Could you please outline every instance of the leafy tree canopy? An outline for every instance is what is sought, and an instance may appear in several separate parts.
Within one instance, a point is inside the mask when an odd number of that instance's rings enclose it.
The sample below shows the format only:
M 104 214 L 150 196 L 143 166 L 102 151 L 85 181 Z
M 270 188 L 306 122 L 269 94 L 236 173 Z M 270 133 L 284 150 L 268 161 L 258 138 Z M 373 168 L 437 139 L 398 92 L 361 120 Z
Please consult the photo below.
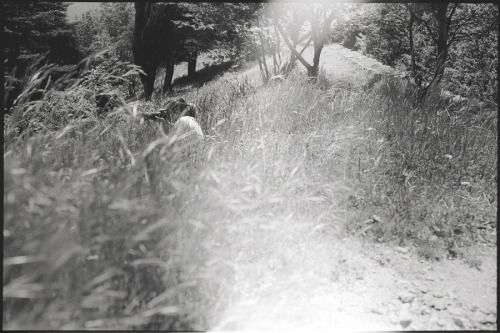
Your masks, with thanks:
M 48 60 L 61 64 L 70 64 L 78 62 L 81 56 L 74 39 L 72 26 L 67 21 L 66 14 L 68 3 L 45 2 L 24 2 L 8 1 L 3 4 L 4 14 L 4 47 L 6 59 L 6 69 L 8 70 L 13 68 L 26 66 L 29 60 L 48 52 Z

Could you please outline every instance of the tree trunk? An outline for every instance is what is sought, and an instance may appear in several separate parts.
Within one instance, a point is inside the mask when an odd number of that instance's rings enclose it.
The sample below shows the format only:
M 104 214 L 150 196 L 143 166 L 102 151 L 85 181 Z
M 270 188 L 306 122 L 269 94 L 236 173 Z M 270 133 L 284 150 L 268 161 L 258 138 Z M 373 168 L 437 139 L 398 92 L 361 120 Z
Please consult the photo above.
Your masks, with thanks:
M 410 19 L 408 23 L 409 40 L 410 46 L 411 65 L 410 70 L 411 76 L 416 84 L 420 89 L 421 85 L 421 78 L 420 73 L 417 73 L 417 70 L 415 57 L 414 36 L 413 31 L 415 19 L 415 15 L 414 11 L 410 8 L 408 7 L 409 12 L 410 10 Z
M 173 84 L 172 86 L 172 84 L 175 66 L 175 51 L 173 52 L 169 52 L 165 60 L 165 75 L 163 83 L 163 94 L 172 91 Z
M 140 76 L 143 86 L 145 99 L 150 100 L 153 92 L 156 72 L 159 65 L 165 61 L 165 57 L 171 56 L 175 51 L 176 27 L 172 21 L 178 16 L 178 8 L 177 4 L 158 4 L 147 2 L 135 2 L 135 22 L 133 40 L 133 52 L 135 64 L 141 66 L 146 75 Z
M 279 22 L 275 22 L 275 25 L 283 38 L 287 46 L 290 50 L 291 52 L 290 59 L 294 61 L 299 60 L 302 64 L 308 70 L 308 74 L 310 71 L 312 66 L 308 63 L 294 47 L 288 39 L 281 26 Z M 294 62 L 290 62 L 290 67 L 291 65 Z M 292 57 L 293 54 L 293 59 Z
M 198 52 L 197 50 L 189 53 L 188 62 L 188 77 L 192 77 L 196 72 L 196 67 Z
M 447 16 L 447 9 L 450 3 L 435 3 L 436 9 L 435 16 L 438 24 L 437 29 L 438 37 L 436 41 L 437 51 L 437 61 L 434 74 L 432 79 L 428 86 L 421 90 L 420 95 L 419 102 L 421 103 L 425 98 L 431 86 L 440 83 L 442 79 L 444 74 L 446 61 L 448 56 L 448 51 L 449 47 L 448 42 L 448 35 L 452 17 L 457 7 L 457 3 L 455 3 L 449 16 Z
M 152 95 L 154 90 L 154 86 L 156 74 L 156 66 L 152 65 L 148 66 L 143 66 L 143 69 L 146 74 L 147 75 L 140 75 L 141 81 L 143 85 L 145 97 L 146 102 L 147 101 L 151 100 Z
M 172 83 L 174 72 L 174 67 L 175 69 L 174 62 L 172 61 L 167 63 L 165 66 L 165 75 L 163 85 L 163 92 L 164 94 L 168 92 L 172 91 Z
M 319 67 L 320 57 L 323 47 L 323 43 L 319 43 L 314 45 L 313 66 L 307 70 L 310 77 L 316 79 L 318 75 L 319 71 Z
M 267 67 L 265 48 L 266 44 L 264 35 L 263 35 L 262 31 L 259 31 L 258 34 L 260 42 L 261 48 L 261 50 L 262 60 L 258 60 L 262 62 L 262 66 L 264 70 L 263 75 L 265 84 L 270 78 L 270 74 L 269 71 Z M 260 29 L 263 25 L 259 20 L 258 23 Z
M 437 47 L 438 59 L 435 72 L 433 81 L 436 80 L 436 84 L 440 82 L 443 76 L 445 68 L 445 63 L 447 59 L 448 51 L 448 43 L 447 45 L 448 37 L 448 32 L 447 17 L 446 12 L 448 5 L 447 3 L 439 3 L 437 8 L 436 17 L 438 24 L 438 34 Z

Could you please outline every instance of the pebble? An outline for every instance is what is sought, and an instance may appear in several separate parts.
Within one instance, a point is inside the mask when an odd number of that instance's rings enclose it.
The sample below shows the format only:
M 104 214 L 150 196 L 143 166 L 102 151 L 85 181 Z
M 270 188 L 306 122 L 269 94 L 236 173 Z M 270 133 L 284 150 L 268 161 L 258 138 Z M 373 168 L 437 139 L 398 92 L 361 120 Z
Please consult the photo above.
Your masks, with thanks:
M 440 311 L 448 309 L 447 308 L 447 304 L 442 300 L 435 300 L 432 305 L 435 309 Z
M 422 315 L 430 314 L 431 312 L 431 310 L 427 307 L 422 307 L 421 312 Z
M 435 312 L 433 315 L 432 313 L 430 320 L 429 318 L 429 323 L 434 325 L 438 325 L 441 326 L 440 321 L 437 315 L 436 314 Z
M 448 297 L 451 299 L 455 299 L 453 300 L 457 299 L 457 298 L 456 294 L 450 291 L 449 293 L 448 291 Z
M 403 303 L 405 304 L 410 303 L 412 303 L 415 298 L 415 294 L 414 294 L 410 292 L 401 292 L 397 294 L 397 298 Z
M 461 329 L 464 329 L 468 327 L 469 325 L 468 320 L 466 318 L 460 317 L 454 317 L 454 319 L 453 319 L 456 326 L 457 326 Z
M 403 247 L 396 247 L 396 250 L 404 254 L 408 253 L 408 249 Z
M 426 294 L 428 291 L 426 287 L 422 285 L 420 286 L 419 287 L 420 292 Z
M 497 319 L 495 315 L 491 314 L 486 315 L 482 313 L 476 313 L 476 315 L 474 317 L 475 320 L 482 324 L 492 324 L 496 323 L 496 319 Z
M 390 313 L 389 318 L 389 319 L 392 324 L 396 324 L 398 323 L 398 319 L 395 313 Z
M 492 308 L 488 308 L 490 309 L 481 309 L 480 311 L 485 314 L 487 315 L 490 314 L 496 314 L 496 310 Z
M 444 296 L 442 293 L 438 292 L 434 292 L 432 295 L 436 298 L 443 298 Z
M 441 326 L 445 326 L 446 325 L 446 321 L 445 320 L 440 318 L 440 319 L 437 320 L 437 324 Z
M 443 326 L 445 326 L 444 330 L 449 331 L 456 331 L 457 329 L 456 325 L 454 323 L 448 322 Z
M 405 305 L 401 308 L 399 315 L 398 321 L 400 325 L 404 328 L 406 328 L 411 324 L 412 320 L 412 316 L 409 309 L 409 306 Z
M 410 281 L 403 279 L 398 279 L 395 281 L 399 284 L 401 284 L 410 285 L 411 283 Z
M 371 308 L 370 312 L 371 311 L 373 313 L 377 314 L 382 315 L 384 314 L 382 308 L 380 307 L 376 307 L 378 308 Z
M 463 314 L 463 310 L 461 308 L 455 307 L 450 307 L 448 310 L 449 313 L 454 316 L 461 316 Z
M 432 304 L 432 303 L 434 299 L 431 295 L 427 294 L 424 294 L 422 297 L 422 302 L 425 304 Z

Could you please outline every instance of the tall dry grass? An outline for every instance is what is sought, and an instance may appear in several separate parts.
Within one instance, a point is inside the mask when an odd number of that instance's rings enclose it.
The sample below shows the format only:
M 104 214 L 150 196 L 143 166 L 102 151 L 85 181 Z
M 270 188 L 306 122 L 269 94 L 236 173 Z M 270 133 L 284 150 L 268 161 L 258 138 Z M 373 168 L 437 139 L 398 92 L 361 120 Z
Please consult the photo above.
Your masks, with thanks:
M 419 253 L 429 259 L 456 258 L 462 256 L 466 247 L 477 242 L 495 244 L 497 180 L 497 122 L 498 110 L 485 108 L 475 114 L 469 112 L 470 108 L 451 105 L 445 102 L 439 93 L 439 86 L 431 92 L 422 107 L 415 108 L 417 98 L 414 87 L 402 80 L 384 77 L 369 92 L 370 111 L 366 115 L 368 129 L 365 147 L 357 147 L 365 157 L 365 166 L 360 167 L 359 177 L 362 193 L 355 201 L 361 198 L 365 205 L 386 218 L 386 223 L 375 228 L 375 236 L 382 241 L 393 240 L 401 245 L 413 244 Z
M 56 127 L 20 137 L 13 134 L 4 144 L 4 329 L 126 329 L 207 330 L 216 323 L 224 308 L 230 306 L 234 259 L 242 251 L 257 222 L 264 225 L 271 220 L 288 221 L 292 218 L 319 223 L 333 224 L 339 238 L 345 236 L 356 222 L 376 213 L 382 217 L 383 223 L 372 231 L 381 240 L 421 241 L 427 239 L 422 230 L 441 222 L 450 231 L 457 215 L 464 219 L 482 209 L 490 215 L 493 207 L 481 199 L 483 194 L 496 194 L 496 187 L 489 183 L 496 172 L 494 157 L 496 131 L 475 130 L 474 123 L 464 124 L 437 112 L 411 110 L 405 90 L 384 81 L 370 91 L 323 74 L 316 84 L 308 83 L 304 74 L 295 73 L 287 80 L 259 86 L 244 80 L 223 78 L 183 95 L 185 99 L 198 105 L 200 112 L 198 120 L 206 136 L 204 142 L 193 145 L 181 144 L 164 128 L 155 124 L 142 124 L 132 116 L 134 105 L 125 105 L 103 118 L 99 118 L 91 97 L 76 88 L 65 92 L 47 92 L 42 102 L 48 115 L 53 113 L 86 115 L 55 123 Z M 158 96 L 141 107 L 146 111 L 162 105 L 162 97 Z M 470 192 L 466 193 L 461 181 L 470 181 Z M 7 124 L 6 133 L 16 126 L 16 122 Z M 338 215 L 354 216 L 339 222 Z M 437 216 L 439 204 L 446 217 Z M 41 124 L 52 122 L 42 118 Z

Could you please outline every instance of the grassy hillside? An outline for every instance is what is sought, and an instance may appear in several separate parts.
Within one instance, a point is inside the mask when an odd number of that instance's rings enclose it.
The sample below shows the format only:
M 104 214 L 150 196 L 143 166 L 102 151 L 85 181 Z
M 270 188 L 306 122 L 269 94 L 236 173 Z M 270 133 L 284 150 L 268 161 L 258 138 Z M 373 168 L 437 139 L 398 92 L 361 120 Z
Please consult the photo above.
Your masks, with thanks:
M 411 88 L 391 78 L 370 81 L 351 68 L 341 56 L 333 61 L 346 72 L 336 74 L 324 69 L 316 83 L 308 83 L 303 73 L 294 72 L 289 79 L 264 86 L 241 77 L 225 76 L 181 95 L 199 106 L 198 120 L 207 138 L 198 144 L 179 143 L 159 124 L 140 123 L 132 114 L 132 106 L 126 106 L 102 119 L 91 111 L 86 118 L 63 121 L 63 116 L 76 108 L 93 108 L 92 99 L 77 89 L 45 96 L 45 127 L 59 119 L 61 124 L 29 137 L 8 136 L 4 146 L 4 328 L 75 329 L 135 329 L 206 330 L 213 326 L 231 300 L 228 296 L 234 274 L 234 259 L 246 251 L 252 251 L 255 261 L 270 255 L 266 248 L 245 248 L 252 238 L 265 238 L 278 222 L 304 221 L 318 228 L 331 228 L 338 239 L 354 235 L 392 244 L 410 244 L 425 258 L 434 260 L 447 256 L 458 256 L 485 231 L 496 226 L 497 129 L 488 112 L 472 115 L 444 110 L 437 96 L 421 109 L 414 109 Z M 158 96 L 141 107 L 150 111 L 161 106 L 165 98 Z M 9 123 L 5 134 L 16 124 Z

